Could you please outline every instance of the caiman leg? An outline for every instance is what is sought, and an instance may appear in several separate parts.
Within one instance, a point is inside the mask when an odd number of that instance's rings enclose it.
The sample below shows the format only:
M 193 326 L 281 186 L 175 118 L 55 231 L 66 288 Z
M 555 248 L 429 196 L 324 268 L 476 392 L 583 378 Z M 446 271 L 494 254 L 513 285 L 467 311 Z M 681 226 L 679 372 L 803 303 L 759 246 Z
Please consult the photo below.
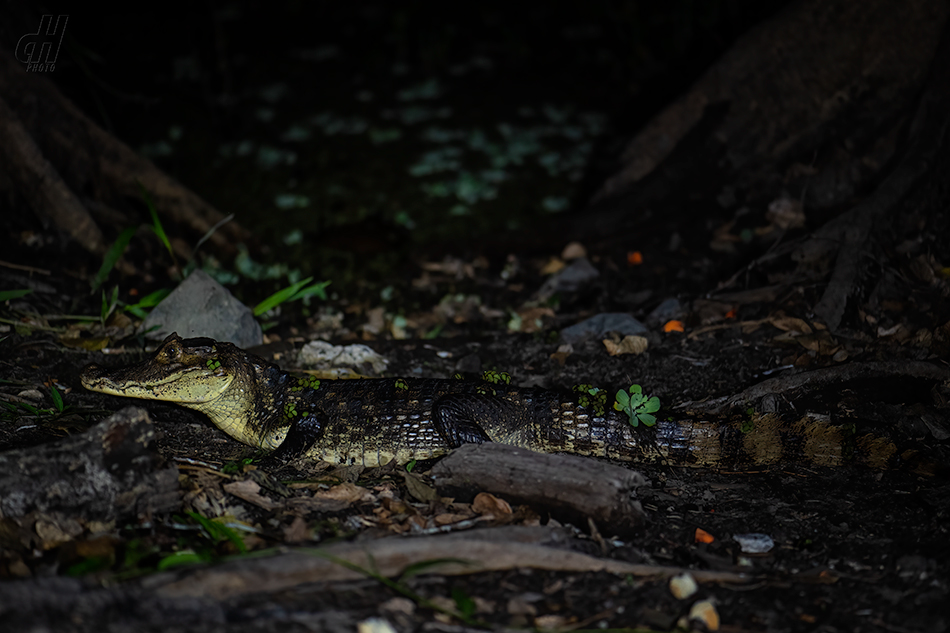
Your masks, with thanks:
M 492 442 L 493 440 L 478 423 L 478 404 L 484 404 L 476 397 L 461 395 L 448 395 L 439 399 L 433 406 L 433 423 L 440 436 L 444 439 L 450 448 L 454 449 L 466 443 L 479 443 Z M 486 397 L 484 405 L 491 402 Z
M 276 462 L 285 463 L 304 455 L 323 434 L 325 427 L 317 415 L 310 415 L 297 421 L 291 425 L 284 440 L 276 450 L 267 457 Z

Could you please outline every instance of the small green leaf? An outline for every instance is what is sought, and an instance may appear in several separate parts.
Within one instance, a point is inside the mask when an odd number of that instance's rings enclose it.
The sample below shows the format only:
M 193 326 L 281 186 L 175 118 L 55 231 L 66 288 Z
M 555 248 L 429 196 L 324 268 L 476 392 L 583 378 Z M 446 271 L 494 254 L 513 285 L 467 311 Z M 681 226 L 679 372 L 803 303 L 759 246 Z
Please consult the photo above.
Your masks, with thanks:
M 157 565 L 157 570 L 161 571 L 181 565 L 205 562 L 211 559 L 207 555 L 199 553 L 189 549 L 173 553 L 160 560 Z
M 155 206 L 149 193 L 139 181 L 139 187 L 143 198 L 152 218 L 152 229 L 166 248 L 174 262 L 175 256 L 170 242 L 158 216 Z
M 62 413 L 64 410 L 64 403 L 61 395 L 55 385 L 51 385 L 50 390 L 51 398 L 55 407 L 58 412 Z
M 171 289 L 160 289 L 149 294 L 144 297 L 135 304 L 125 306 L 124 310 L 130 312 L 138 318 L 144 319 L 147 313 L 144 309 L 154 307 L 170 294 Z
M 630 402 L 630 397 L 626 392 L 621 390 L 616 395 L 616 400 L 614 408 L 619 411 L 624 410 Z
M 311 276 L 278 291 L 257 304 L 253 310 L 254 316 L 260 316 L 275 307 L 291 299 L 302 288 L 312 281 L 313 277 Z
M 636 415 L 640 422 L 647 426 L 654 426 L 656 423 L 656 417 L 651 414 L 647 413 L 640 413 Z
M 2 302 L 22 297 L 29 294 L 34 291 L 31 289 L 15 289 L 17 290 L 0 291 L 0 302 Z
M 327 300 L 327 295 L 325 291 L 326 287 L 332 283 L 328 280 L 326 281 L 319 282 L 300 290 L 289 299 L 292 301 L 299 300 L 308 298 L 312 296 L 316 296 L 323 300 Z
M 92 282 L 92 292 L 94 292 L 104 284 L 109 274 L 122 255 L 129 242 L 136 231 L 136 227 L 128 227 L 117 238 L 104 257 L 103 262 L 98 272 Z

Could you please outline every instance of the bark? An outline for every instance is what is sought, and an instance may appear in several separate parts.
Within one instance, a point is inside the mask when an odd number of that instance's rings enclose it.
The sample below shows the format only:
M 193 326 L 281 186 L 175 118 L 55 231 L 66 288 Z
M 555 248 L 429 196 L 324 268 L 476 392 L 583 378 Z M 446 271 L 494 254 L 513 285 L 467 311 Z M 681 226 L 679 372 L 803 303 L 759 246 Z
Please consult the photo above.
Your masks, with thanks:
M 144 409 L 128 407 L 107 418 L 88 431 L 50 444 L 0 453 L 0 523 L 9 545 L 48 549 L 86 533 L 100 533 L 110 531 L 117 521 L 143 519 L 155 513 L 172 511 L 178 508 L 177 467 L 164 468 L 155 448 L 155 428 Z
M 62 95 L 51 81 L 36 73 L 28 73 L 10 55 L 0 55 L 0 91 L 7 105 L 0 105 L 0 145 L 6 146 L 0 153 L 0 170 L 10 173 L 17 189 L 34 213 L 47 223 L 61 228 L 90 252 L 102 254 L 107 246 L 89 212 L 102 217 L 104 222 L 133 226 L 147 220 L 147 214 L 141 217 L 144 205 L 130 206 L 130 201 L 142 201 L 141 186 L 147 190 L 167 230 L 176 225 L 191 235 L 193 243 L 226 218 L 222 213 L 95 124 Z M 210 247 L 220 254 L 234 254 L 238 243 L 250 241 L 251 235 L 235 222 L 220 225 L 209 239 Z
M 587 525 L 588 519 L 619 534 L 628 535 L 642 527 L 646 520 L 645 513 L 636 498 L 636 489 L 646 483 L 640 473 L 591 459 L 567 455 L 544 454 L 506 445 L 489 443 L 464 445 L 435 465 L 430 472 L 441 495 L 464 498 L 485 490 L 509 500 L 527 504 L 579 525 Z

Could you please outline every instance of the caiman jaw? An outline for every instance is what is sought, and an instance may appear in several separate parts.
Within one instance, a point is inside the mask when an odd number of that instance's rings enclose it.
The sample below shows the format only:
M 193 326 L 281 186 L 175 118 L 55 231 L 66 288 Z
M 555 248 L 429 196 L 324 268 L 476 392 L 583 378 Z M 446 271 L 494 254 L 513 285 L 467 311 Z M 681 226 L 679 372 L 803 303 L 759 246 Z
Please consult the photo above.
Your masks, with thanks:
M 151 400 L 169 401 L 184 405 L 202 404 L 214 401 L 229 387 L 234 377 L 219 370 L 216 373 L 200 367 L 180 368 L 176 373 L 150 380 L 138 380 L 131 376 L 124 375 L 128 369 L 111 372 L 96 365 L 90 365 L 82 373 L 81 380 L 84 387 L 90 390 L 113 395 Z
M 81 379 L 83 386 L 90 390 L 120 396 L 173 402 L 187 406 L 203 405 L 214 401 L 226 391 L 234 379 L 234 374 L 221 365 L 213 342 L 207 345 L 184 341 L 173 333 L 163 343 L 150 359 L 135 365 L 111 371 L 92 364 L 82 371 Z

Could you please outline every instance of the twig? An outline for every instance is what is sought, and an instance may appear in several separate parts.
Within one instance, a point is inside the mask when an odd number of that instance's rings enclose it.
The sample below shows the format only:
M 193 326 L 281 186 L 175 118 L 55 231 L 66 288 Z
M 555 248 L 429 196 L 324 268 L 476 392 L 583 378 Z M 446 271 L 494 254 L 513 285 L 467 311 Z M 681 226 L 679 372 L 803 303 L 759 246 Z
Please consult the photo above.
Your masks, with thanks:
M 0 260 L 0 266 L 8 267 L 9 268 L 38 274 L 47 275 L 51 275 L 51 271 L 30 266 L 12 263 Z

